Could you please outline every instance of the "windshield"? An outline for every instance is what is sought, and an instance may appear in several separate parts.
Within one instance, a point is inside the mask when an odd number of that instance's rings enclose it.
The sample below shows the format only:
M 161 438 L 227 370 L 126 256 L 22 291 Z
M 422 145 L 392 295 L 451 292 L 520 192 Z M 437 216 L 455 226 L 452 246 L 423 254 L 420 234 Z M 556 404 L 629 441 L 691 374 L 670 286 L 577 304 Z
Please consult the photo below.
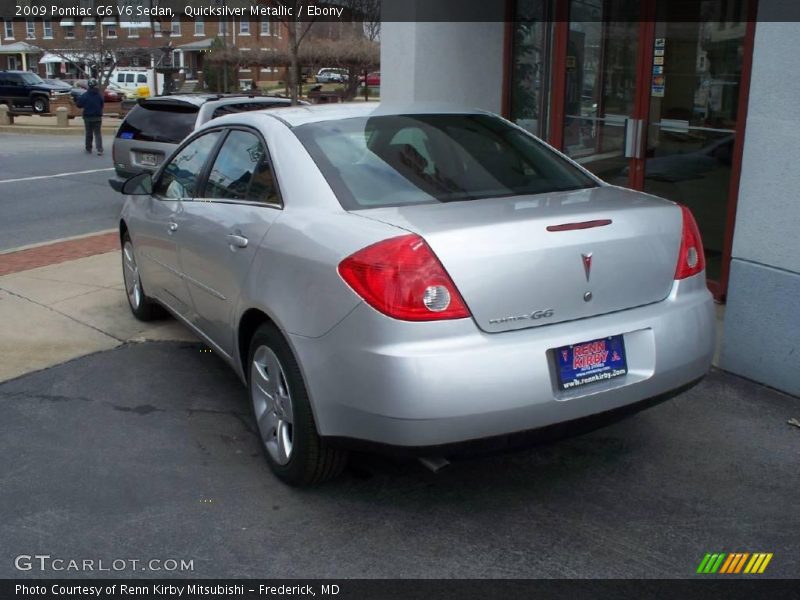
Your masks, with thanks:
M 27 72 L 28 73 L 22 73 L 21 76 L 23 80 L 26 84 L 41 84 L 45 82 L 36 74 Z
M 471 200 L 571 190 L 597 186 L 595 181 L 530 135 L 495 116 L 478 114 L 432 114 L 366 117 L 305 124 L 293 129 L 328 181 L 343 207 L 348 210 L 399 205 Z

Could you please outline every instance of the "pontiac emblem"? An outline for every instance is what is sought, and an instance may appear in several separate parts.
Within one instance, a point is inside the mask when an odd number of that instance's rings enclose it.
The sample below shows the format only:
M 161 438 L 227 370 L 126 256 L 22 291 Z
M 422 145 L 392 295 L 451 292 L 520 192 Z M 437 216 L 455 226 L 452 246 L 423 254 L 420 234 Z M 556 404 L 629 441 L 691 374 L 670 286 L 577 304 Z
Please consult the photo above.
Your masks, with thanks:
M 589 253 L 581 254 L 582 258 L 586 279 L 587 283 L 590 279 L 592 263 L 592 252 Z

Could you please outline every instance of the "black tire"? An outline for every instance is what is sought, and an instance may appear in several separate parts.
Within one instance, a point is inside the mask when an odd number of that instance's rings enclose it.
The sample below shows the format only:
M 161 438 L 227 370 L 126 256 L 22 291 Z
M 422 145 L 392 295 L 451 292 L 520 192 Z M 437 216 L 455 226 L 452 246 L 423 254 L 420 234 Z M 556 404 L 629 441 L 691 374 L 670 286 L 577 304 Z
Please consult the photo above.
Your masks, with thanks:
M 42 96 L 34 96 L 32 99 L 32 107 L 34 112 L 38 114 L 45 113 L 49 111 L 49 100 Z
M 136 319 L 146 322 L 162 318 L 166 315 L 166 311 L 157 303 L 146 295 L 138 273 L 138 269 L 131 239 L 127 231 L 122 235 L 121 246 L 123 277 L 125 284 L 125 291 L 131 311 Z M 138 283 L 138 292 L 134 289 L 132 277 Z
M 300 369 L 292 351 L 282 334 L 273 324 L 265 323 L 257 329 L 250 342 L 247 367 L 248 393 L 252 413 L 260 446 L 270 468 L 276 476 L 291 486 L 306 486 L 330 480 L 340 474 L 346 466 L 348 451 L 329 446 L 318 434 L 307 391 Z M 274 438 L 270 434 L 269 427 L 260 425 L 257 405 L 264 396 L 254 379 L 259 377 L 254 364 L 258 355 L 263 355 L 265 348 L 272 352 L 279 362 L 278 369 L 283 378 L 291 408 L 291 449 L 288 461 L 283 464 L 272 455 L 276 450 L 268 448 L 268 440 Z M 261 414 L 269 410 L 268 402 Z

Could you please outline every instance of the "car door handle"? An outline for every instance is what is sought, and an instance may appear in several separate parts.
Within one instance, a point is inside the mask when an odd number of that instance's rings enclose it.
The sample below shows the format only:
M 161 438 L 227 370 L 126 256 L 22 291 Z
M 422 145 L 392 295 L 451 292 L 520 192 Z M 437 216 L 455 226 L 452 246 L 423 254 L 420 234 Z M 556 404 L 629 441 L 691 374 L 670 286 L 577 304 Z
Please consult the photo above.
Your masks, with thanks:
M 178 228 L 178 224 L 175 222 L 170 222 L 168 228 L 170 234 L 174 233 Z
M 247 247 L 249 242 L 248 238 L 240 235 L 234 234 L 228 234 L 227 237 L 228 242 L 232 247 L 245 248 Z

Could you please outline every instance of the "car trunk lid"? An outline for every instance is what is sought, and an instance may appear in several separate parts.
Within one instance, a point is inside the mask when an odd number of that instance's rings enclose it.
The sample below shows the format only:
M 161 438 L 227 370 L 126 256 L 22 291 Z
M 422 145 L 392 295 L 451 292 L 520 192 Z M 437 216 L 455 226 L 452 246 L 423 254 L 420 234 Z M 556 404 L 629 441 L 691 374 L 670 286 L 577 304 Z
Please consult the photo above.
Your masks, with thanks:
M 535 327 L 608 313 L 660 301 L 668 295 L 672 286 L 682 230 L 681 212 L 672 202 L 610 185 L 575 191 L 457 202 L 359 210 L 354 213 L 419 234 L 426 240 L 452 278 L 480 328 L 491 333 Z

